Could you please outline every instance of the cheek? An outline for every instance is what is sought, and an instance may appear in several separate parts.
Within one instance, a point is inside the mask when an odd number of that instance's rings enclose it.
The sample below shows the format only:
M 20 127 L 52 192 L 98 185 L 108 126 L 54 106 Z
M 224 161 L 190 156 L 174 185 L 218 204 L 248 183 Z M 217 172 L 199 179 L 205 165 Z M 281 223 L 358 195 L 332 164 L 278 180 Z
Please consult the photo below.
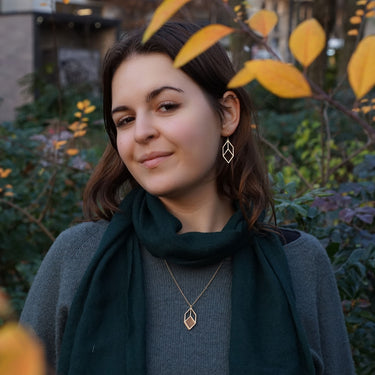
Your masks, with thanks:
M 127 159 L 129 158 L 129 154 L 131 150 L 130 145 L 131 147 L 131 145 L 127 136 L 122 135 L 118 135 L 116 140 L 118 152 L 123 162 L 126 163 Z

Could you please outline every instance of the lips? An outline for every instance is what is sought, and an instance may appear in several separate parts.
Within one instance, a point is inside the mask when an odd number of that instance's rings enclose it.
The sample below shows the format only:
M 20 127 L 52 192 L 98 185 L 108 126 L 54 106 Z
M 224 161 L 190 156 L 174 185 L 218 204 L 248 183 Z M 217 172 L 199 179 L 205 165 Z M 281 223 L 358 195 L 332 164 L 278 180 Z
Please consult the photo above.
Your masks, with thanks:
M 158 165 L 172 154 L 171 152 L 152 152 L 144 155 L 139 158 L 139 162 L 144 166 L 147 168 L 154 168 L 158 166 Z

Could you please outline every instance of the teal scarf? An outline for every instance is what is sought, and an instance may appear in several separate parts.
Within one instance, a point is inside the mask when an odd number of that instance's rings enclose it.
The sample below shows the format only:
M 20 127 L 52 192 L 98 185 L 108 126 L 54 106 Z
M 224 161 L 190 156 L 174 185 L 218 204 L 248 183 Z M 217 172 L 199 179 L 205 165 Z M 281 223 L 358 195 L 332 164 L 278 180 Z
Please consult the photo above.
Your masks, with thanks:
M 297 315 L 287 261 L 278 237 L 272 234 L 264 236 L 249 232 L 240 210 L 233 215 L 221 232 L 209 233 L 191 233 L 177 234 L 182 224 L 166 210 L 160 200 L 137 188 L 121 202 L 120 210 L 112 219 L 97 251 L 81 282 L 72 304 L 64 334 L 58 369 L 58 375 L 104 374 L 123 375 L 146 375 L 145 340 L 145 308 L 141 246 L 145 247 L 152 255 L 178 264 L 195 265 L 214 263 L 228 256 L 233 256 L 232 305 L 230 349 L 230 375 L 290 375 L 315 374 L 313 362 L 303 329 Z

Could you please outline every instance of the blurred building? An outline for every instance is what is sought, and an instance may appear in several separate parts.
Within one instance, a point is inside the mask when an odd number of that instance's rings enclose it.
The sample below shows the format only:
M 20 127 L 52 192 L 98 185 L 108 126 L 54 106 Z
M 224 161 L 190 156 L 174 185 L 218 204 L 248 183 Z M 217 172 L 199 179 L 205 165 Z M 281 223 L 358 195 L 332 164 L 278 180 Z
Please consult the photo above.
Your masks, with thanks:
M 58 81 L 62 85 L 77 84 L 91 82 L 98 82 L 101 62 L 103 55 L 108 48 L 118 37 L 121 27 L 121 21 L 117 18 L 120 14 L 116 7 L 101 1 L 71 0 L 69 4 L 64 4 L 62 0 L 0 0 L 0 83 L 0 121 L 12 121 L 15 116 L 15 108 L 32 99 L 22 94 L 19 80 L 23 77 L 34 72 L 47 75 L 50 81 Z

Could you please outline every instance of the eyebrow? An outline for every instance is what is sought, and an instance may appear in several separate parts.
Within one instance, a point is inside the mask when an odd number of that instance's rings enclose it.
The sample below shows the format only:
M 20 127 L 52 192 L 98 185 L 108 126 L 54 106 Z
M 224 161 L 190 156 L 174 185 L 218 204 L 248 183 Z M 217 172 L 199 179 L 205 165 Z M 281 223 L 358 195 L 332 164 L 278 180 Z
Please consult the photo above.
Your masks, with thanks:
M 184 91 L 182 89 L 171 86 L 163 86 L 161 87 L 151 91 L 147 96 L 146 98 L 146 102 L 148 103 L 164 91 L 167 90 L 172 90 L 180 93 L 184 93 Z M 112 111 L 112 115 L 117 112 L 125 111 L 129 109 L 128 107 L 123 105 L 124 106 L 119 106 L 114 108 Z

